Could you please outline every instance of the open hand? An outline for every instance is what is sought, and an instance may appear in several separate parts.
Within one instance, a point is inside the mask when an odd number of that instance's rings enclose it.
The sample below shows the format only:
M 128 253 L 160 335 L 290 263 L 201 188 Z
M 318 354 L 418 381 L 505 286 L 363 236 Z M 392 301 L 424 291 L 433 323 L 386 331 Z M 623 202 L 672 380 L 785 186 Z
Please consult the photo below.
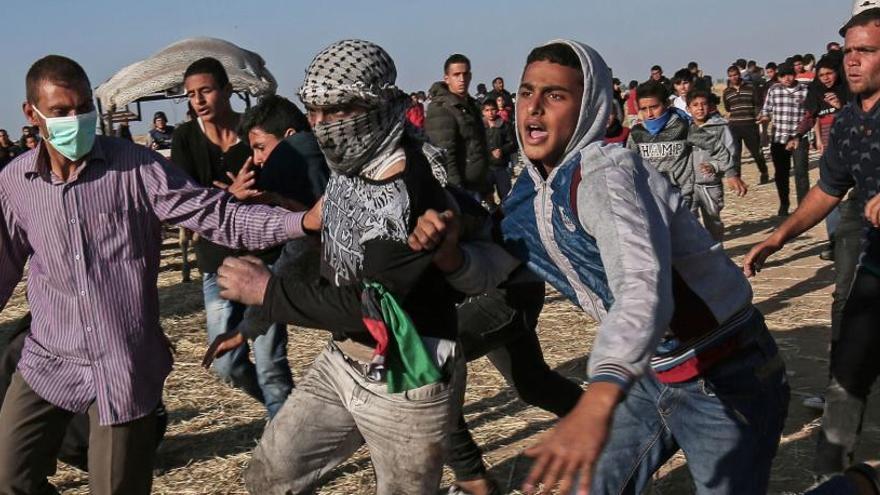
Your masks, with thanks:
M 738 197 L 743 197 L 747 194 L 748 190 L 748 186 L 744 183 L 740 177 L 730 177 L 725 179 L 728 186 Z
M 256 175 L 254 169 L 253 158 L 249 157 L 244 164 L 238 174 L 226 173 L 232 182 L 230 185 L 217 181 L 213 182 L 214 186 L 226 190 L 240 201 L 246 201 L 259 196 L 264 193 L 254 188 L 256 181 Z
M 216 358 L 218 358 L 244 344 L 246 340 L 242 333 L 231 331 L 219 335 L 215 338 L 206 351 L 201 364 L 203 368 L 208 369 Z
M 576 407 L 551 430 L 543 435 L 538 444 L 526 450 L 524 454 L 535 459 L 532 467 L 523 485 L 523 490 L 529 494 L 534 493 L 539 483 L 543 483 L 545 491 L 550 491 L 558 482 L 560 494 L 569 494 L 576 481 L 577 495 L 587 495 L 590 487 L 593 471 L 609 435 L 614 408 L 622 393 L 616 385 L 605 383 L 594 383 L 589 386 Z M 597 400 L 590 400 L 589 394 L 593 395 Z

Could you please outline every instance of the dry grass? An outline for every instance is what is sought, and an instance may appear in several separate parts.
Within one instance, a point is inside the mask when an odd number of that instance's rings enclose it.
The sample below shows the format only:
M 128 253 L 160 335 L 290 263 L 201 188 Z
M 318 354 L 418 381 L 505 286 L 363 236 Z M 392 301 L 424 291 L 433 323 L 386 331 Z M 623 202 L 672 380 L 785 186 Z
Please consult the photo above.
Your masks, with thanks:
M 170 238 L 166 244 L 159 281 L 163 326 L 176 348 L 176 364 L 166 384 L 165 399 L 170 415 L 169 431 L 159 455 L 153 491 L 160 494 L 246 494 L 239 476 L 264 425 L 264 408 L 244 394 L 223 384 L 198 366 L 206 345 L 200 281 L 181 283 L 176 245 Z M 820 227 L 782 251 L 754 283 L 756 297 L 789 362 L 794 393 L 784 445 L 774 467 L 772 493 L 801 489 L 808 485 L 815 426 L 814 417 L 799 405 L 800 398 L 822 388 L 825 376 L 831 268 L 816 257 L 825 232 Z M 553 425 L 553 416 L 520 402 L 485 358 L 470 364 L 465 411 L 478 444 L 482 445 L 493 476 L 511 490 L 520 485 L 530 462 L 519 454 L 537 435 Z M 556 293 L 550 292 L 540 324 L 540 336 L 547 361 L 577 381 L 584 378 L 586 352 L 590 350 L 596 325 Z M 730 198 L 724 214 L 728 227 L 727 249 L 737 260 L 775 225 L 775 192 L 772 185 L 754 187 L 746 199 Z M 364 448 L 349 461 L 333 472 L 320 494 L 372 493 L 375 479 Z M 309 330 L 292 331 L 288 354 L 298 380 L 325 343 L 326 333 Z M 653 493 L 690 493 L 682 455 L 671 460 L 657 476 Z M 86 474 L 62 465 L 53 480 L 65 494 L 88 493 Z M 0 317 L 0 331 L 6 330 L 27 311 L 22 283 Z M 865 434 L 865 448 L 878 450 L 877 430 L 869 427 Z M 752 166 L 746 165 L 746 179 L 753 184 L 757 179 Z M 872 408 L 868 425 L 880 424 Z M 446 470 L 444 484 L 451 482 L 451 474 Z

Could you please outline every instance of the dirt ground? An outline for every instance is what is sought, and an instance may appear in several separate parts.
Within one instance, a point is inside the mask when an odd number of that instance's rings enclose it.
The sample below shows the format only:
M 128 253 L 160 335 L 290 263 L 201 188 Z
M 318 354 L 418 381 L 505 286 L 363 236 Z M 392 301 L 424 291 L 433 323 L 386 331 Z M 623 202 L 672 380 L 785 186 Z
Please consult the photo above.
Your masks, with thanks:
M 161 323 L 176 348 L 176 364 L 166 383 L 165 399 L 170 415 L 168 434 L 160 450 L 153 491 L 160 494 L 245 494 L 240 475 L 265 423 L 264 409 L 244 394 L 219 382 L 198 365 L 206 345 L 200 278 L 186 284 L 180 281 L 180 261 L 175 242 L 169 238 L 163 253 L 159 287 L 162 308 Z M 818 415 L 800 405 L 801 400 L 822 390 L 826 380 L 833 265 L 817 258 L 826 240 L 825 228 L 820 225 L 777 254 L 753 283 L 755 298 L 778 342 L 787 362 L 793 397 L 784 434 L 773 470 L 771 493 L 799 492 L 809 485 Z M 492 474 L 507 492 L 514 493 L 525 475 L 530 461 L 519 453 L 555 422 L 553 416 L 520 402 L 485 358 L 470 364 L 465 411 L 477 442 L 483 447 Z M 548 363 L 577 380 L 584 380 L 586 359 L 597 325 L 556 293 L 549 293 L 538 331 Z M 775 216 L 777 201 L 774 185 L 753 186 L 745 199 L 728 196 L 723 216 L 727 226 L 725 248 L 738 263 L 749 248 L 766 236 L 779 221 Z M 352 459 L 332 472 L 320 494 L 373 493 L 374 475 L 364 448 Z M 292 328 L 289 355 L 296 380 L 300 379 L 328 337 L 324 332 Z M 671 460 L 657 476 L 651 493 L 660 494 L 692 493 L 682 455 Z M 880 407 L 870 407 L 859 457 L 876 457 L 880 446 Z M 64 494 L 88 493 L 86 474 L 61 464 L 53 481 Z M 27 310 L 22 283 L 0 317 L 0 333 L 7 333 Z M 749 184 L 757 184 L 757 174 L 752 160 L 745 163 L 744 177 Z M 444 484 L 451 482 L 451 474 L 446 470 Z

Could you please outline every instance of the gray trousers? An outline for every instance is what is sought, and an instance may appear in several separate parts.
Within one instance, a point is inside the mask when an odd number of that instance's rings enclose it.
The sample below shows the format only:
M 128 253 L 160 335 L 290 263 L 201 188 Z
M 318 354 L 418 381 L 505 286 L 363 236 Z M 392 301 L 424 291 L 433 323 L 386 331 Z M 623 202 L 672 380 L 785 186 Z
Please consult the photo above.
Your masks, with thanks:
M 16 372 L 13 376 L 0 411 L 0 495 L 39 495 L 58 494 L 55 489 L 46 478 L 55 473 L 57 456 L 68 425 L 75 414 L 56 407 L 38 396 Z M 90 422 L 88 461 L 90 493 L 97 495 L 146 495 L 150 493 L 158 430 L 156 413 L 121 425 L 103 426 L 98 423 L 97 407 L 93 404 L 88 410 Z
M 246 487 L 251 494 L 293 494 L 314 493 L 322 477 L 347 459 L 366 442 L 376 474 L 378 495 L 435 493 L 439 487 L 443 466 L 449 447 L 448 435 L 460 414 L 464 394 L 466 370 L 463 354 L 459 350 L 446 366 L 447 380 L 402 393 L 389 394 L 386 382 L 369 382 L 355 365 L 331 341 L 273 419 L 269 422 L 244 474 Z
M 717 242 L 722 242 L 724 227 L 720 214 L 724 206 L 724 194 L 723 185 L 719 184 L 715 185 L 707 185 L 695 184 L 693 206 L 695 215 L 698 210 L 704 226 L 711 236 Z

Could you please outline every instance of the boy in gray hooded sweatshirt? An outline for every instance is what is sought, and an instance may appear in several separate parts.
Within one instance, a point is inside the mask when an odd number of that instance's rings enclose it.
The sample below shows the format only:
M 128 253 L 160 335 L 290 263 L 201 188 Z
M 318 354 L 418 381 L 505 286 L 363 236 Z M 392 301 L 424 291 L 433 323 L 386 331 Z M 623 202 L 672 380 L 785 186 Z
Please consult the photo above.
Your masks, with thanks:
M 547 490 L 560 482 L 560 493 L 568 493 L 577 479 L 577 494 L 641 493 L 655 472 L 681 448 L 699 494 L 765 493 L 787 409 L 789 391 L 781 358 L 758 310 L 753 305 L 749 282 L 700 225 L 668 180 L 631 150 L 602 143 L 611 103 L 611 81 L 608 69 L 598 52 L 582 44 L 562 39 L 534 49 L 528 57 L 516 103 L 518 136 L 527 165 L 503 205 L 502 232 L 507 248 L 533 271 L 601 323 L 589 359 L 590 384 L 575 408 L 526 453 L 536 459 L 523 488 L 531 494 L 541 481 Z M 439 252 L 446 256 L 457 235 L 450 213 L 425 212 L 408 244 L 417 250 L 442 244 Z
M 715 241 L 722 243 L 724 226 L 720 214 L 724 204 L 724 193 L 722 177 L 736 194 L 741 197 L 747 193 L 747 188 L 740 178 L 740 169 L 736 159 L 736 144 L 728 127 L 728 122 L 713 109 L 712 94 L 706 90 L 696 89 L 689 92 L 686 97 L 688 108 L 693 120 L 691 127 L 691 133 L 696 135 L 702 131 L 722 143 L 729 152 L 732 159 L 717 168 L 711 164 L 712 158 L 710 153 L 700 148 L 695 148 L 691 154 L 691 162 L 695 179 L 693 208 L 699 212 L 704 226 Z
M 686 205 L 690 208 L 693 204 L 694 186 L 694 172 L 690 158 L 693 148 L 701 148 L 709 153 L 712 164 L 718 168 L 730 161 L 730 153 L 722 144 L 711 135 L 703 132 L 691 132 L 689 115 L 679 109 L 671 106 L 667 89 L 661 84 L 649 81 L 637 87 L 638 108 L 644 120 L 632 127 L 627 147 L 640 154 L 643 160 L 653 166 L 667 177 L 673 185 L 679 188 Z

